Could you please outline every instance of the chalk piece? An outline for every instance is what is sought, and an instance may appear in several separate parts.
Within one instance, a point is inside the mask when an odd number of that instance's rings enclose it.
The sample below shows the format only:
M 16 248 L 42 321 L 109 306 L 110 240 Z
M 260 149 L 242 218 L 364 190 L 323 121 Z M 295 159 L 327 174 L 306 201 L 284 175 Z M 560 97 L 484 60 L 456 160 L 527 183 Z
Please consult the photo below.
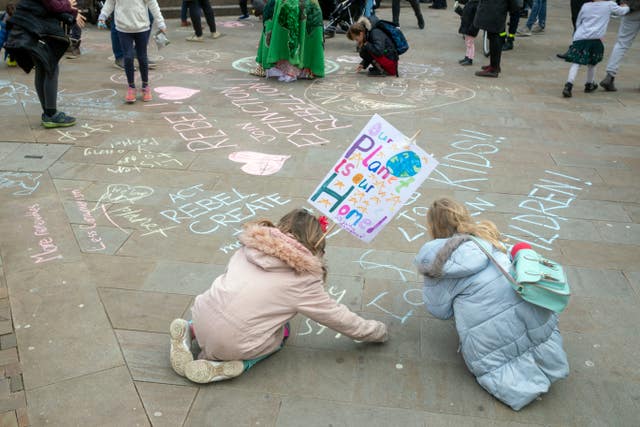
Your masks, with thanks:
M 63 280 L 62 283 L 62 284 L 66 284 L 67 282 Z
M 594 344 L 593 347 L 596 348 L 600 348 L 601 347 L 600 344 Z
M 400 370 L 403 369 L 403 365 L 399 363 L 395 365 L 396 369 Z
M 79 308 L 83 308 L 84 306 L 84 304 L 79 304 L 78 306 Z
M 585 364 L 587 367 L 591 367 L 595 366 L 594 362 L 593 362 L 589 360 L 588 360 L 584 362 L 586 363 Z
M 632 227 L 628 225 L 626 226 L 625 227 L 625 228 L 629 229 Z
M 613 227 L 612 224 L 607 223 L 606 226 L 609 227 Z
M 30 328 L 32 326 L 29 324 L 27 324 L 23 327 L 26 329 Z
M 35 347 L 31 346 L 29 346 L 28 349 L 30 351 L 35 349 Z
M 152 414 L 156 417 L 161 417 L 163 415 L 162 412 L 158 411 L 157 411 Z

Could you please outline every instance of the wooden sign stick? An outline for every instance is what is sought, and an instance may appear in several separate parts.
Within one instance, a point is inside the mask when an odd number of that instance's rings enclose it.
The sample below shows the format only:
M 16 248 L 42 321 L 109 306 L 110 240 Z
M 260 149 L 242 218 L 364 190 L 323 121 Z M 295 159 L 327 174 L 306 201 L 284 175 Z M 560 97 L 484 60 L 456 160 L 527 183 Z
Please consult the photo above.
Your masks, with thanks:
M 318 247 L 322 241 L 326 238 L 328 234 L 330 234 L 335 227 L 336 225 L 335 221 L 334 223 L 331 224 L 331 225 L 323 235 L 314 246 L 314 249 Z
M 415 143 L 416 141 L 416 139 L 422 131 L 421 129 L 418 129 L 416 132 L 410 139 L 406 140 L 407 144 L 408 145 L 404 148 L 408 148 L 411 143 Z

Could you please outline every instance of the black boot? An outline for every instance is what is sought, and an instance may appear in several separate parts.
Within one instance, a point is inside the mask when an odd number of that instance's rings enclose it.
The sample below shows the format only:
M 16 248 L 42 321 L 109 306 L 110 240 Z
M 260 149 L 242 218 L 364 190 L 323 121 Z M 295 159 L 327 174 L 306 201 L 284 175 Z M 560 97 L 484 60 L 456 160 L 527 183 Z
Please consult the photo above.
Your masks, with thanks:
M 425 22 L 423 16 L 421 12 L 420 3 L 416 0 L 410 0 L 410 3 L 412 7 L 417 20 L 418 27 L 421 29 L 425 29 Z
M 589 82 L 585 84 L 585 87 L 584 92 L 586 93 L 590 93 L 596 91 L 598 88 L 598 84 L 594 82 Z
M 569 50 L 565 51 L 567 52 L 561 53 L 556 54 L 557 57 L 561 59 L 566 59 L 569 53 Z
M 608 73 L 607 73 L 606 77 L 600 82 L 600 86 L 606 90 L 607 91 L 617 91 L 617 89 L 614 84 L 614 76 Z
M 514 48 L 514 38 L 509 36 L 507 36 L 502 47 L 502 51 L 506 51 L 511 50 Z
M 562 90 L 563 97 L 568 98 L 572 97 L 572 92 L 573 84 L 569 82 L 567 82 L 564 87 L 563 92 Z
M 470 58 L 466 56 L 465 57 L 465 58 L 459 61 L 459 64 L 463 66 L 473 65 L 473 60 Z

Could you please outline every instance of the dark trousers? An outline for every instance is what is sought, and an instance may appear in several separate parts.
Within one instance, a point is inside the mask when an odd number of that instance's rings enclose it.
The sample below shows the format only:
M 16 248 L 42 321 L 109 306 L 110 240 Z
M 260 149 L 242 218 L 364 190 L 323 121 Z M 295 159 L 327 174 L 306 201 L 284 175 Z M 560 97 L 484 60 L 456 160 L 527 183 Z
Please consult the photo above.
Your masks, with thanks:
M 495 69 L 499 69 L 500 65 L 502 49 L 504 38 L 497 33 L 488 32 L 487 34 L 489 42 L 490 52 L 490 65 Z
M 400 2 L 402 0 L 392 0 L 392 22 L 398 26 L 399 26 Z M 417 18 L 422 16 L 419 1 L 417 0 L 408 0 L 413 10 L 416 17 Z
M 583 4 L 588 2 L 591 0 L 571 0 L 570 4 L 571 8 L 571 18 L 573 27 L 575 32 L 576 27 L 576 23 L 577 17 L 581 8 Z
M 509 13 L 509 15 L 508 34 L 513 35 L 516 33 L 519 24 L 520 16 L 520 11 L 516 12 L 518 13 Z
M 47 111 L 54 113 L 57 108 L 57 100 L 58 84 L 59 68 L 57 63 L 52 73 L 48 74 L 39 62 L 35 61 L 35 87 L 43 112 L 47 113 Z
M 123 53 L 125 70 L 128 84 L 131 88 L 135 86 L 134 67 L 134 52 L 138 60 L 143 87 L 149 82 L 148 73 L 149 69 L 148 67 L 147 46 L 151 30 L 138 33 L 130 33 L 118 32 L 118 36 Z
M 247 0 L 240 0 L 239 3 L 240 8 L 242 16 L 243 15 L 248 15 L 248 13 Z
M 189 10 L 190 16 L 195 33 L 196 36 L 200 37 L 203 33 L 200 14 L 200 7 L 204 13 L 205 18 L 210 30 L 212 33 L 216 32 L 216 27 L 214 13 L 210 4 L 210 0 L 191 0 L 189 6 Z

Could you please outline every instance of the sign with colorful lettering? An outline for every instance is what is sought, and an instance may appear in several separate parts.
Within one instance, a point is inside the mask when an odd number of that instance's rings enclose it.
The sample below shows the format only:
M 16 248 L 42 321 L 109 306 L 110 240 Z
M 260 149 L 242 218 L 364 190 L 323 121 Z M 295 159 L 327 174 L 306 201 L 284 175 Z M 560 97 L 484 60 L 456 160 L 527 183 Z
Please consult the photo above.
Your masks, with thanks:
M 310 203 L 344 229 L 365 242 L 370 242 L 391 219 L 434 169 L 438 163 L 433 157 L 413 143 L 403 134 L 378 115 L 374 115 L 317 188 L 309 199 Z

